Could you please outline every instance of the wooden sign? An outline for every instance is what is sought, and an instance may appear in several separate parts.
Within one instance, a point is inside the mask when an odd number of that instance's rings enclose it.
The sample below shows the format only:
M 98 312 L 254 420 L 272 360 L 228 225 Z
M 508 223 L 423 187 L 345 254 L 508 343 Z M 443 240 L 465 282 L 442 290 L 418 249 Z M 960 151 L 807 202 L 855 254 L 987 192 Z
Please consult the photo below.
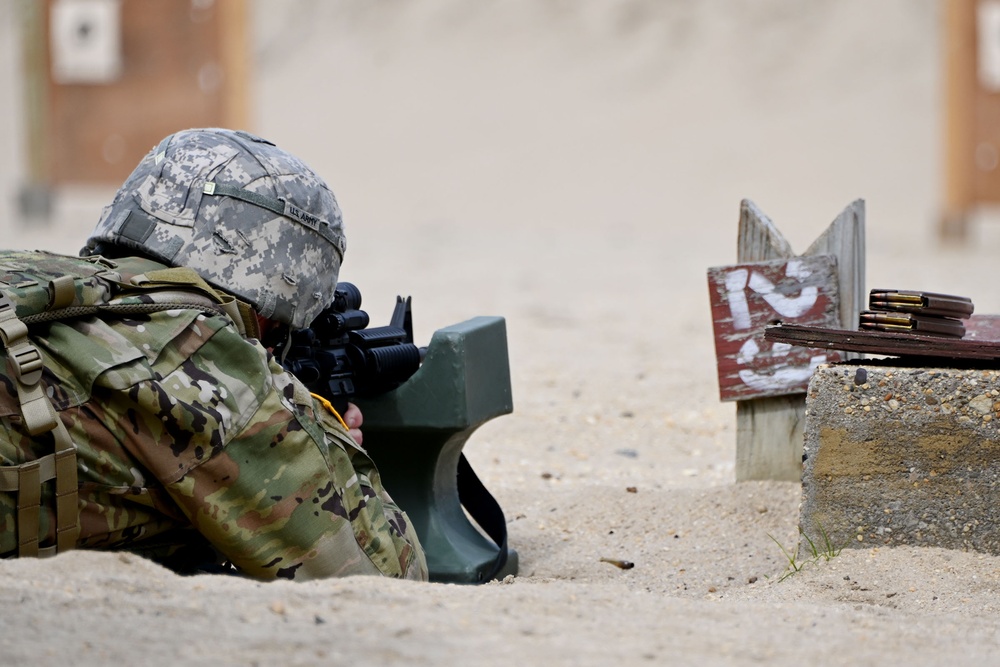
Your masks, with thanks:
M 751 200 L 745 199 L 740 202 L 740 210 L 736 262 L 742 264 L 799 259 L 829 255 L 836 258 L 836 280 L 822 286 L 829 289 L 836 286 L 837 294 L 836 300 L 840 329 L 857 329 L 860 313 L 865 303 L 865 203 L 860 199 L 850 203 L 803 253 L 796 253 L 775 224 Z M 784 395 L 757 397 L 736 401 L 736 450 L 735 473 L 737 481 L 758 480 L 801 481 L 805 407 L 805 392 Z M 846 351 L 845 358 L 849 358 L 854 354 Z
M 729 401 L 804 393 L 816 365 L 843 359 L 842 353 L 835 350 L 805 348 L 765 339 L 764 331 L 767 326 L 780 323 L 835 328 L 839 326 L 837 259 L 831 255 L 815 255 L 710 268 L 708 275 L 721 401 Z
M 995 0 L 948 0 L 940 3 L 942 33 L 941 52 L 944 68 L 941 79 L 944 141 L 942 158 L 943 200 L 939 231 L 942 238 L 960 241 L 967 240 L 967 229 L 981 205 L 1000 203 L 1000 4 Z
M 31 182 L 50 187 L 72 184 L 120 185 L 145 154 L 168 134 L 190 127 L 225 127 L 250 130 L 247 85 L 252 56 L 247 36 L 249 4 L 243 0 L 188 1 L 164 0 L 47 0 L 23 4 L 25 9 L 26 145 Z

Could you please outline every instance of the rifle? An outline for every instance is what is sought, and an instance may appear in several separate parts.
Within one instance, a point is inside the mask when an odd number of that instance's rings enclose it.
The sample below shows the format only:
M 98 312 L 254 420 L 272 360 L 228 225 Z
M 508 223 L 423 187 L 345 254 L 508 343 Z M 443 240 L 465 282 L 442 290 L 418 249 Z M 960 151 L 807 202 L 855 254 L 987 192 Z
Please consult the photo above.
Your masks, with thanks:
M 326 398 L 342 415 L 353 397 L 374 397 L 396 388 L 412 376 L 420 365 L 427 350 L 413 344 L 411 298 L 398 296 L 390 322 L 387 326 L 368 328 L 369 314 L 361 309 L 362 298 L 360 290 L 353 283 L 341 282 L 336 288 L 332 304 L 322 311 L 307 328 L 289 331 L 285 339 L 273 348 L 284 352 L 280 356 L 281 364 L 301 381 L 310 391 Z

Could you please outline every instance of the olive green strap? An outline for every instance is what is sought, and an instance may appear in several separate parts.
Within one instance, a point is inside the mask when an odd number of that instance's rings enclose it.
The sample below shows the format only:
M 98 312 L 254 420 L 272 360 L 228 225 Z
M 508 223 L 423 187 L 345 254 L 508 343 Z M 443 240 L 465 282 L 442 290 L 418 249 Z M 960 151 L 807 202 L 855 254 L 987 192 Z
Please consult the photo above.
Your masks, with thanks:
M 79 534 L 78 518 L 79 514 L 78 491 L 78 476 L 76 448 L 62 420 L 58 420 L 57 426 L 53 434 L 55 442 L 54 460 L 55 474 L 56 550 L 62 552 L 74 548 Z
M 15 381 L 25 429 L 33 436 L 52 431 L 55 452 L 36 460 L 0 468 L 0 491 L 17 491 L 17 514 L 18 556 L 36 556 L 71 549 L 75 545 L 78 534 L 78 491 L 76 449 L 65 426 L 58 416 L 41 383 L 43 365 L 41 354 L 28 338 L 26 325 L 17 317 L 13 303 L 5 293 L 0 292 L 0 339 L 6 349 L 10 376 Z M 56 550 L 39 548 L 39 526 L 42 483 L 55 479 Z M 55 301 L 65 301 L 61 294 Z
M 163 269 L 151 270 L 133 277 L 130 282 L 134 285 L 146 288 L 152 288 L 173 285 L 180 285 L 196 289 L 216 298 L 216 292 L 196 271 L 188 267 L 172 267 Z
M 50 300 L 47 308 L 48 310 L 65 308 L 71 306 L 75 300 L 76 292 L 76 286 L 74 278 L 68 275 L 63 275 L 52 279 L 49 283 L 49 288 Z
M 137 287 L 149 290 L 171 286 L 182 286 L 189 289 L 194 289 L 211 299 L 216 309 L 220 308 L 233 322 L 242 336 L 257 338 L 259 333 L 256 317 L 249 305 L 237 300 L 233 296 L 215 289 L 209 284 L 193 269 L 186 267 L 173 267 L 164 269 L 153 270 L 134 276 L 130 282 Z
M 22 557 L 33 557 L 38 556 L 41 485 L 38 460 L 24 463 L 18 466 L 17 523 L 18 555 Z
M 0 337 L 7 352 L 9 372 L 16 383 L 22 414 L 26 428 L 32 436 L 52 430 L 56 425 L 56 415 L 49 399 L 40 383 L 43 366 L 41 354 L 28 338 L 28 327 L 17 317 L 13 303 L 5 293 L 0 293 Z
M 335 227 L 328 221 L 318 217 L 294 205 L 286 199 L 281 197 L 272 197 L 232 185 L 207 181 L 203 187 L 203 194 L 211 196 L 225 196 L 237 199 L 266 209 L 276 214 L 297 222 L 313 230 L 333 245 L 343 259 L 344 252 L 342 237 L 338 235 Z

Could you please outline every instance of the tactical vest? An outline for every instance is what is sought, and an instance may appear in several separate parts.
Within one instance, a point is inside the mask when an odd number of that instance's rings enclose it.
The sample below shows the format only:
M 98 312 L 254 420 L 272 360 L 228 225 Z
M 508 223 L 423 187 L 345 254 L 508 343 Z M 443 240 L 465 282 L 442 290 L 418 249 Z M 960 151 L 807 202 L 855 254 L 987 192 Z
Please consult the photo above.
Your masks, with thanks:
M 33 437 L 51 433 L 54 451 L 42 457 L 16 465 L 0 466 L 0 492 L 16 494 L 16 521 L 18 556 L 47 556 L 73 548 L 79 532 L 79 514 L 76 449 L 41 380 L 45 359 L 31 338 L 32 324 L 85 317 L 150 313 L 173 309 L 196 309 L 229 317 L 244 336 L 258 337 L 256 318 L 249 306 L 211 287 L 191 268 L 170 268 L 152 261 L 134 257 L 111 260 L 98 256 L 82 258 L 37 251 L 0 250 L 0 362 L 5 363 L 9 377 L 16 385 L 23 429 Z M 54 545 L 41 546 L 39 536 L 42 484 L 54 482 L 56 537 Z

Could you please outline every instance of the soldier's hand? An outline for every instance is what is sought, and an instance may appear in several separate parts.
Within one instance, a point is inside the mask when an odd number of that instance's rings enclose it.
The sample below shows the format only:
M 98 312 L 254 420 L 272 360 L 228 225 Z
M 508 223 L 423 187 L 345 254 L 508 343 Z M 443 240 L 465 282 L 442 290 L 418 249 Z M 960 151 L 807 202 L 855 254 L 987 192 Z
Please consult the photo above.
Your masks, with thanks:
M 350 434 L 359 446 L 363 445 L 363 435 L 360 429 L 363 423 L 363 415 L 359 408 L 354 403 L 348 403 L 343 419 L 348 426 Z

